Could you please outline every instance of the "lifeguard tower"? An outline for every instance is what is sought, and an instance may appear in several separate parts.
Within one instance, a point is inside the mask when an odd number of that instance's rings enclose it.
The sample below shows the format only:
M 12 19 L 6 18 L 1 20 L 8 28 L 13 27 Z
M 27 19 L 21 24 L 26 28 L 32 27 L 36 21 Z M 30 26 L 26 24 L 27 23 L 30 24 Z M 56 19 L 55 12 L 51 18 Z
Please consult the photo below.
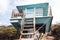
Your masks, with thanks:
M 34 4 L 26 5 L 16 6 L 17 10 L 13 10 L 12 13 L 12 15 L 10 21 L 12 25 L 16 28 L 19 33 L 20 31 L 21 36 L 20 34 L 20 40 L 37 40 L 39 37 L 39 40 L 41 39 L 42 32 L 44 34 L 45 34 L 49 32 L 50 32 L 51 27 L 51 23 L 53 18 L 50 6 L 49 7 L 49 3 L 40 3 L 38 4 Z

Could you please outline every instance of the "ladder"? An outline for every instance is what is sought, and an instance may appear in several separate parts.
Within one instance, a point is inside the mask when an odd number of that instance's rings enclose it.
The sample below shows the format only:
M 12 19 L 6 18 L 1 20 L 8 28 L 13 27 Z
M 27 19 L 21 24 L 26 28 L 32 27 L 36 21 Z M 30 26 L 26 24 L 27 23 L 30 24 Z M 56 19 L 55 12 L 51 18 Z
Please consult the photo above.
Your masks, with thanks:
M 25 18 L 24 23 L 24 24 L 21 29 L 21 33 L 20 40 L 34 40 L 34 34 L 33 36 L 34 32 L 34 18 Z

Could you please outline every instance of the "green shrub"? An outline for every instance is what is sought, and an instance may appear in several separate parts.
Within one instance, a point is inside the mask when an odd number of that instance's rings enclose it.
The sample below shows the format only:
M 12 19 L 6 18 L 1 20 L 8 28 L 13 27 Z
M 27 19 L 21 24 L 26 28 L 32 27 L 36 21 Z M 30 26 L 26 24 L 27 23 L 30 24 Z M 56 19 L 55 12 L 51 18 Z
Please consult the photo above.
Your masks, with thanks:
M 0 33 L 8 32 L 12 33 L 16 33 L 18 31 L 13 27 L 1 27 L 0 29 Z
M 16 38 L 17 30 L 13 27 L 0 27 L 0 40 L 1 38 L 4 39 L 4 38 L 11 39 Z

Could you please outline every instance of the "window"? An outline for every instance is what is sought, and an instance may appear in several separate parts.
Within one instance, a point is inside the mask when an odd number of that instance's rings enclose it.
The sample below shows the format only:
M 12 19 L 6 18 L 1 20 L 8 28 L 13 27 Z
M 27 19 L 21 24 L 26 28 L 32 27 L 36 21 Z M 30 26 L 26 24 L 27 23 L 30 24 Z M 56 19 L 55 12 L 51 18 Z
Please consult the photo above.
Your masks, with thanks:
M 43 8 L 36 8 L 35 12 L 36 14 L 34 15 L 39 16 L 43 16 Z
M 25 14 L 26 19 L 27 18 L 31 18 L 34 17 L 34 8 L 25 8 L 24 12 Z
M 23 13 L 23 10 L 21 9 L 18 11 L 21 13 Z
M 34 9 L 27 9 L 27 14 L 29 14 L 34 13 Z

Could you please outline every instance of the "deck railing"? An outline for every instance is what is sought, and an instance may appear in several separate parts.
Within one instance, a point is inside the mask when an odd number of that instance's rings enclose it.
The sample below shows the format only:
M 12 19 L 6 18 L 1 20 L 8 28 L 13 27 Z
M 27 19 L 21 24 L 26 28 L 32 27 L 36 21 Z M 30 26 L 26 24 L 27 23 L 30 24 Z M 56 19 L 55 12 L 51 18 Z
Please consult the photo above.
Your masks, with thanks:
M 11 18 L 17 17 L 21 17 L 25 14 L 23 13 L 16 12 L 16 10 L 13 10 L 12 13 Z
M 12 13 L 11 19 L 12 18 L 17 17 L 21 17 L 25 14 L 21 13 Z

